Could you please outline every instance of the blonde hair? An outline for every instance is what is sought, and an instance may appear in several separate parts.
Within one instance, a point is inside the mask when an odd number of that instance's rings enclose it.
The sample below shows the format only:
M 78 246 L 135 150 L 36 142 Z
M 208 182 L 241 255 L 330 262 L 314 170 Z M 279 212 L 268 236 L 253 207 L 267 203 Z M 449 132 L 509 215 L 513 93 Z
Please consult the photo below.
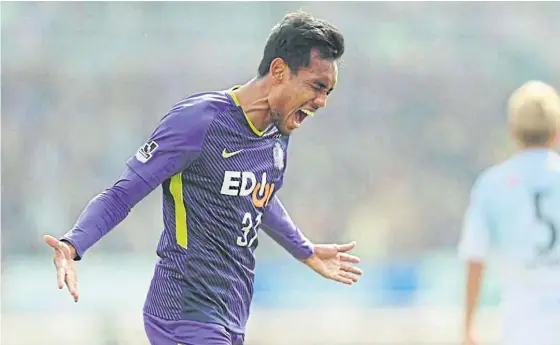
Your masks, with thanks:
M 545 83 L 538 81 L 529 81 L 524 84 L 513 92 L 509 100 L 509 122 L 515 136 L 524 146 L 543 146 L 550 145 L 557 132 L 560 127 L 560 97 L 553 87 Z

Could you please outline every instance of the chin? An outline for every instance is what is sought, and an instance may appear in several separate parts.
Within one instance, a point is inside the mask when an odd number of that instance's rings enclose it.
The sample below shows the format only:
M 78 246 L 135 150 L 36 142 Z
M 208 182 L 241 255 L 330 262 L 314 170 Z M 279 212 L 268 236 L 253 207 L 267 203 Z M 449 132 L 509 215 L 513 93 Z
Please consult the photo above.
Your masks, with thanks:
M 279 121 L 275 121 L 275 126 L 282 135 L 289 136 L 293 131 L 293 129 L 288 129 L 285 123 Z
M 285 127 L 281 126 L 277 126 L 277 128 L 281 134 L 287 136 L 292 135 L 290 134 L 294 131 L 293 130 L 289 130 Z

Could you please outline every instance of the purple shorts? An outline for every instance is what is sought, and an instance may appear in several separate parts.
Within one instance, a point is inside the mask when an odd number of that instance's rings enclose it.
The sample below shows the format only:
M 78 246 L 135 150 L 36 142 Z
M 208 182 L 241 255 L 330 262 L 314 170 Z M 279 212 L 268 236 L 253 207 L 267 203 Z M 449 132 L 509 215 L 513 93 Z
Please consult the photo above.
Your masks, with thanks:
M 147 336 L 151 345 L 243 345 L 244 341 L 244 335 L 230 333 L 225 327 L 215 324 L 202 323 L 194 321 L 184 320 L 178 320 L 174 321 L 166 320 L 144 313 L 144 325 Z

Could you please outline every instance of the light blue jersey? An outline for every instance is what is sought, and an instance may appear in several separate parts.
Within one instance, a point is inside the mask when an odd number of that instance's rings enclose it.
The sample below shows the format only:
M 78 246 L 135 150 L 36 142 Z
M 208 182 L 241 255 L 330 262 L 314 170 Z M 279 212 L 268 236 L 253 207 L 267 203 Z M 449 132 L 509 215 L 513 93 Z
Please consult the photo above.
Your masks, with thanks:
M 459 246 L 459 254 L 464 261 L 483 261 L 490 257 L 498 259 L 502 276 L 502 303 L 505 344 L 560 344 L 560 155 L 550 149 L 528 149 L 515 155 L 506 161 L 488 169 L 479 176 L 472 190 L 471 197 L 465 217 L 464 227 Z

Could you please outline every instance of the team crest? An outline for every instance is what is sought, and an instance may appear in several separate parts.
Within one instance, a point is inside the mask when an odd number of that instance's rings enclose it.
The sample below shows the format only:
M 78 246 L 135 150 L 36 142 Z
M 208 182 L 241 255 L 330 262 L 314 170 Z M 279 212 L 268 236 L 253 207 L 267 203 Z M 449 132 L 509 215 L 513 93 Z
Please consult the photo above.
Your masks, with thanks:
M 284 152 L 282 147 L 280 143 L 278 141 L 274 146 L 273 151 L 274 165 L 277 169 L 282 170 L 284 167 Z
M 155 141 L 150 141 L 140 148 L 136 154 L 136 159 L 142 163 L 145 163 L 152 158 L 154 151 L 157 149 L 158 145 Z

